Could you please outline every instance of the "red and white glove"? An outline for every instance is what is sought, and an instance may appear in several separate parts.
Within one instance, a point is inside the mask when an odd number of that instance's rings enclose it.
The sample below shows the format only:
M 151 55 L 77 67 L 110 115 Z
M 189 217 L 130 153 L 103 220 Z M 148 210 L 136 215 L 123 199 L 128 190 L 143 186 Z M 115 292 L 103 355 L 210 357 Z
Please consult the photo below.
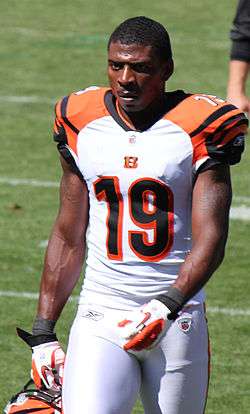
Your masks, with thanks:
M 37 346 L 32 347 L 32 361 L 31 376 L 37 388 L 43 388 L 44 386 L 48 389 L 51 389 L 55 391 L 59 391 L 62 385 L 64 365 L 65 358 L 65 354 L 60 345 L 58 341 L 45 343 Z
M 164 333 L 167 326 L 168 316 L 171 312 L 162 302 L 156 299 L 154 299 L 137 310 L 130 313 L 129 318 L 123 320 L 118 323 L 119 335 L 126 340 L 126 341 L 123 347 L 126 351 L 140 351 L 146 349 L 150 349 L 157 344 Z
M 47 335 L 33 335 L 17 327 L 17 335 L 29 345 L 32 351 L 32 361 L 31 376 L 37 388 L 46 388 L 55 391 L 60 391 L 62 385 L 65 354 L 60 345 L 55 334 Z

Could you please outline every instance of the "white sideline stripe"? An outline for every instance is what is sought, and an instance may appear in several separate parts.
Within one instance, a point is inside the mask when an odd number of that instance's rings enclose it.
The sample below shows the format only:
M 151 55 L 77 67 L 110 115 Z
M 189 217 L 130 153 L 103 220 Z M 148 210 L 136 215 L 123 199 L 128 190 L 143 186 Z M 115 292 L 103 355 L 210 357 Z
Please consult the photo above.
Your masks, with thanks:
M 4 177 L 0 177 L 0 184 L 5 184 L 15 186 L 22 186 L 22 185 L 26 186 L 37 187 L 43 187 L 47 188 L 54 187 L 59 187 L 59 183 L 57 182 L 48 181 L 44 181 L 33 179 L 21 179 Z
M 23 185 L 38 187 L 59 187 L 59 182 L 51 181 L 46 181 L 34 179 L 22 179 L 6 177 L 0 177 L 0 184 L 4 184 L 16 186 Z M 236 202 L 250 203 L 250 197 L 242 196 L 234 196 L 233 199 Z
M 24 292 L 5 291 L 4 291 L 0 291 L 0 297 L 5 297 L 20 298 L 35 299 L 33 300 L 38 299 L 38 293 Z
M 55 104 L 57 100 L 56 98 L 51 98 L 35 96 L 0 96 L 0 102 L 9 103 L 15 103 L 19 104 L 26 103 L 37 104 L 35 103 L 42 104 Z
M 250 309 L 245 309 L 229 308 L 211 307 L 207 307 L 206 309 L 208 313 L 219 314 L 217 313 L 222 314 L 230 316 L 250 316 Z
M 38 298 L 38 293 L 24 292 L 6 291 L 0 291 L 0 297 L 19 298 L 29 299 L 33 300 L 37 300 Z M 71 296 L 70 299 L 70 301 L 77 301 L 79 297 L 75 296 Z
M 208 313 L 217 314 L 222 314 L 230 316 L 250 316 L 250 309 L 246 308 L 247 309 L 231 308 L 211 307 L 207 307 L 206 309 Z M 0 291 L 0 297 L 19 298 L 29 299 L 33 300 L 37 300 L 38 298 L 38 293 L 25 292 L 5 291 Z M 78 300 L 78 296 L 71 296 L 70 300 L 72 301 L 76 301 Z
M 236 219 L 245 221 L 249 221 L 250 219 L 250 207 L 247 207 L 243 205 L 241 206 L 235 207 L 231 207 L 230 212 L 230 218 L 232 219 Z

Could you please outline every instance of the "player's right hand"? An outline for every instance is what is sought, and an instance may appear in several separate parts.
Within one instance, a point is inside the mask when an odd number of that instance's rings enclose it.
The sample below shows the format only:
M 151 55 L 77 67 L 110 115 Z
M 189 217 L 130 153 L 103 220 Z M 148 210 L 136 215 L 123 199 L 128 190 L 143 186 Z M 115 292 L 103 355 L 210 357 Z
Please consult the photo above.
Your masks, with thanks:
M 51 338 L 47 335 L 39 335 L 35 336 L 28 333 L 17 327 L 17 334 L 32 348 L 32 361 L 31 376 L 37 388 L 47 388 L 55 391 L 59 391 L 62 385 L 65 354 L 57 340 L 56 335 L 52 333 Z
M 56 391 L 60 390 L 62 385 L 64 364 L 65 359 L 65 355 L 58 341 L 54 341 L 36 346 L 32 348 L 32 364 L 31 375 L 33 380 L 35 384 L 38 388 L 42 388 L 43 384 L 47 389 L 52 389 Z

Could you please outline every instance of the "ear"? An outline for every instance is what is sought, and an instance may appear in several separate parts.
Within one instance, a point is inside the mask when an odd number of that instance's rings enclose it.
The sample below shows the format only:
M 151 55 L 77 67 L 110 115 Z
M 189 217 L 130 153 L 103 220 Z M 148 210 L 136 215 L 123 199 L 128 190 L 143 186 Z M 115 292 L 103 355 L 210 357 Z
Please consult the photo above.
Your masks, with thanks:
M 174 63 L 172 58 L 168 59 L 164 64 L 163 69 L 163 80 L 166 81 L 170 78 L 173 73 L 174 69 Z

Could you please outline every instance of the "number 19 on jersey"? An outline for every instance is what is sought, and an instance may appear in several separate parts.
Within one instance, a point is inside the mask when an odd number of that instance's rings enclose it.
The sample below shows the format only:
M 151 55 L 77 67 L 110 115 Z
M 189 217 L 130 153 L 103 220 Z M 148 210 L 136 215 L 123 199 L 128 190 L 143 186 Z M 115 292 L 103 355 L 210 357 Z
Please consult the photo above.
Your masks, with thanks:
M 173 194 L 170 188 L 162 182 L 151 178 L 145 177 L 133 181 L 128 190 L 128 194 L 127 198 L 129 214 L 133 222 L 138 228 L 138 230 L 128 230 L 128 236 L 129 246 L 137 257 L 146 262 L 157 262 L 166 256 L 173 244 Z M 124 200 L 120 190 L 119 178 L 115 176 L 103 176 L 93 183 L 96 197 L 98 201 L 105 201 L 107 204 L 108 212 L 106 221 L 107 229 L 106 245 L 108 258 L 112 260 L 123 260 L 123 245 L 122 241 L 124 213 Z M 153 239 L 149 240 L 148 230 L 153 231 Z

